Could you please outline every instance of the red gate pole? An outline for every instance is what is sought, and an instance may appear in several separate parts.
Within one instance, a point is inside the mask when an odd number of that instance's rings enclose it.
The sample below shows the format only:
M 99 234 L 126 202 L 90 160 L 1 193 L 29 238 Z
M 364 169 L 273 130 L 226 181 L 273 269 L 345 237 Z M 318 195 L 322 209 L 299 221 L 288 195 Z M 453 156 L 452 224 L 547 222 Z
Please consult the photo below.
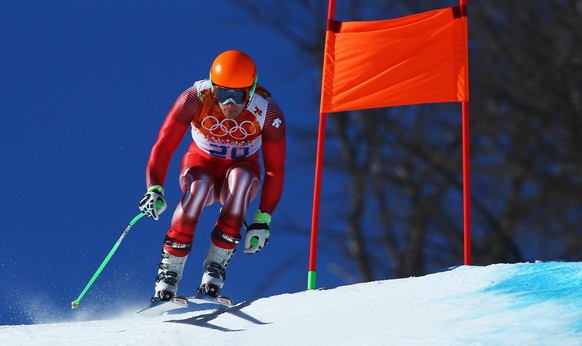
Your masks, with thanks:
M 319 122 L 318 136 L 315 173 L 313 205 L 312 214 L 312 224 L 311 235 L 310 252 L 307 289 L 315 289 L 316 285 L 316 266 L 317 248 L 319 224 L 320 204 L 321 189 L 323 165 L 324 147 L 326 124 L 326 113 L 320 113 Z M 334 19 L 335 7 L 335 0 L 329 0 L 328 7 L 328 13 L 327 28 L 329 28 L 329 23 Z
M 471 265 L 471 221 L 470 216 L 471 212 L 470 199 L 470 155 L 469 132 L 469 101 L 462 101 L 462 136 L 463 158 L 463 198 L 464 220 L 464 265 Z M 467 0 L 460 0 L 460 5 L 462 10 L 467 11 Z

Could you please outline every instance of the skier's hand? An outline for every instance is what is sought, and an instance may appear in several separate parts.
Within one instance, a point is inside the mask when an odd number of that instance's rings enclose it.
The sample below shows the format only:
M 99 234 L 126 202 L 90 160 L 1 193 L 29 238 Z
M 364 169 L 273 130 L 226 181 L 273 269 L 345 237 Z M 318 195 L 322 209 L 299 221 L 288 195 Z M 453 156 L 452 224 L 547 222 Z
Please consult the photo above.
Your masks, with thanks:
M 255 214 L 253 220 L 255 222 L 248 227 L 244 242 L 244 252 L 247 254 L 253 254 L 258 252 L 268 243 L 270 234 L 269 225 L 271 217 L 268 213 L 264 213 L 259 210 Z
M 139 207 L 143 214 L 156 220 L 158 220 L 160 215 L 167 207 L 167 203 L 163 196 L 164 192 L 162 186 L 158 185 L 154 185 L 148 189 L 147 193 L 143 196 L 139 203 Z

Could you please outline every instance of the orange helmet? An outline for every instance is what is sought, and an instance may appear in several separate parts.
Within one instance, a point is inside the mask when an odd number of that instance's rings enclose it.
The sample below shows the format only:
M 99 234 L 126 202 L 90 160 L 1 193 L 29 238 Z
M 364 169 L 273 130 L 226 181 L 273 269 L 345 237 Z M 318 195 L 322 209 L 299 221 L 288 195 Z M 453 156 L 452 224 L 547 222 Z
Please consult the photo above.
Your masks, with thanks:
M 213 87 L 215 85 L 230 88 L 250 88 L 254 89 L 257 79 L 257 72 L 255 64 L 249 55 L 237 50 L 230 50 L 222 53 L 215 58 L 210 70 L 210 81 Z

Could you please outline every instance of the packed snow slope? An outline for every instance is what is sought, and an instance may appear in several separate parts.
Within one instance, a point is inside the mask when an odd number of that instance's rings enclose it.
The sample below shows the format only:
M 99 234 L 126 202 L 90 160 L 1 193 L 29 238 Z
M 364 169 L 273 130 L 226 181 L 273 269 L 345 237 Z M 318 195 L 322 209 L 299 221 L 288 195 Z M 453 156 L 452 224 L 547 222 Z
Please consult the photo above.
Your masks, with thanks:
M 230 309 L 187 311 L 151 318 L 139 317 L 135 313 L 140 307 L 133 307 L 106 320 L 10 326 L 0 326 L 0 345 L 7 345 L 294 345 L 505 345 L 582 345 L 582 263 L 552 262 L 489 265 L 485 267 L 465 266 L 426 276 L 351 285 L 330 289 L 287 294 L 241 303 Z

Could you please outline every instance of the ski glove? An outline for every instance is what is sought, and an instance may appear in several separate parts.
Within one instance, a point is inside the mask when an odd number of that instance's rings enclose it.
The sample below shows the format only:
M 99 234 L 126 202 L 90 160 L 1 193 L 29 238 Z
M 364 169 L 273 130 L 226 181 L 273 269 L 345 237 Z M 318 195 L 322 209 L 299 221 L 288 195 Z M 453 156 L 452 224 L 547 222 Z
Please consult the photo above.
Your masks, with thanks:
M 244 246 L 244 252 L 247 254 L 253 254 L 258 252 L 268 243 L 270 234 L 269 225 L 271 220 L 271 216 L 267 213 L 260 212 L 262 210 L 257 210 L 254 216 L 253 221 L 254 223 L 247 227 L 247 232 L 245 237 Z
M 158 220 L 160 215 L 167 207 L 167 203 L 163 196 L 164 190 L 162 186 L 158 185 L 154 185 L 148 189 L 146 194 L 142 198 L 139 203 L 139 207 L 143 214 L 156 220 Z

